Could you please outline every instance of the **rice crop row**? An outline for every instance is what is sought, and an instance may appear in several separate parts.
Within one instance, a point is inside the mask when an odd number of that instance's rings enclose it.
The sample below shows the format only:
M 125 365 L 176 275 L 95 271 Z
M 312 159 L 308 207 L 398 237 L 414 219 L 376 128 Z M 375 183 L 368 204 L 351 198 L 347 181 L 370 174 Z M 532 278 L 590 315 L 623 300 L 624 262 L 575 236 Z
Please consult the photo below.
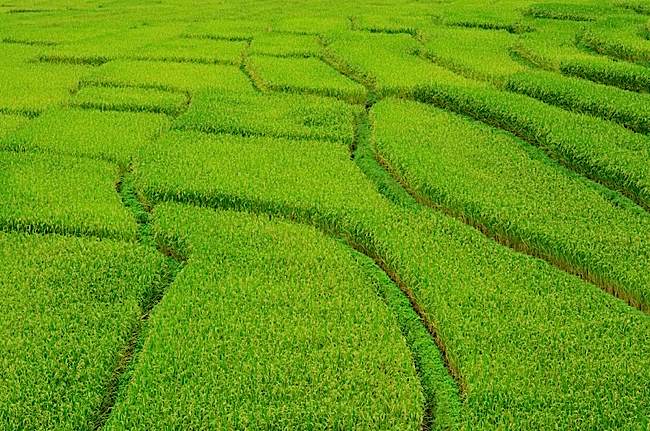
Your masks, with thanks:
M 0 233 L 0 292 L 2 296 L 0 330 L 2 334 L 0 364 L 4 370 L 0 377 L 0 427 L 6 429 L 74 430 L 91 429 L 98 417 L 107 386 L 120 357 L 138 326 L 143 307 L 159 291 L 164 262 L 155 251 L 120 242 L 51 236 Z
M 561 21 L 552 21 L 537 25 L 538 31 L 521 36 L 511 49 L 514 53 L 537 67 L 548 70 L 561 72 L 566 75 L 580 77 L 604 84 L 616 86 L 623 89 L 634 91 L 646 92 L 650 91 L 650 72 L 643 66 L 623 61 L 618 61 L 586 51 L 576 46 L 576 38 L 584 30 L 583 26 Z
M 178 115 L 188 106 L 188 96 L 183 94 L 153 89 L 126 87 L 115 87 L 85 86 L 75 93 L 70 102 L 71 106 L 88 109 L 96 109 L 106 111 L 118 111 L 163 113 L 169 115 Z
M 469 80 L 421 58 L 416 54 L 421 47 L 414 39 L 409 36 L 401 34 L 376 34 L 371 33 L 358 35 L 330 35 L 325 54 L 326 59 L 339 69 L 354 77 L 357 81 L 362 82 L 379 97 L 390 95 L 406 96 L 411 94 L 416 86 L 442 82 L 463 85 L 472 85 Z
M 510 48 L 517 40 L 517 36 L 504 31 L 486 31 L 482 29 L 458 27 L 450 27 L 439 26 L 428 28 L 423 34 L 425 55 L 435 62 L 469 78 L 489 81 L 500 83 L 511 74 L 523 71 L 527 68 L 514 60 L 510 54 Z
M 119 178 L 118 167 L 106 162 L 43 154 L 0 152 L 0 177 L 2 181 L 0 192 L 0 230 L 19 230 L 28 232 L 47 233 L 51 232 L 78 235 L 94 235 L 126 240 L 135 240 L 137 226 L 130 213 L 123 207 L 115 190 L 115 185 Z
M 23 112 L 29 114 L 37 114 L 49 108 L 63 104 L 69 97 L 70 91 L 76 88 L 78 80 L 91 70 L 87 66 L 65 65 L 47 65 L 35 63 L 19 68 L 12 66 L 0 66 L 0 76 L 4 77 L 0 81 L 0 110 L 9 110 L 13 112 Z
M 109 62 L 99 67 L 81 81 L 85 84 L 108 86 L 125 86 L 184 92 L 192 92 L 207 88 L 216 88 L 238 92 L 253 92 L 251 84 L 243 73 L 236 66 L 198 64 L 188 63 L 175 63 L 160 61 L 119 61 Z
M 265 56 L 252 56 L 247 59 L 246 64 L 247 69 L 259 88 L 279 91 L 335 97 L 353 103 L 364 103 L 366 98 L 366 91 L 363 86 L 342 75 L 319 59 L 315 58 L 281 58 Z
M 579 34 L 579 42 L 598 53 L 619 59 L 641 64 L 646 66 L 650 65 L 650 40 L 645 39 L 642 34 L 643 30 L 643 23 L 637 20 L 623 19 L 615 19 L 603 20 L 598 26 L 588 28 Z
M 11 134 L 29 122 L 29 118 L 22 115 L 10 114 L 6 114 L 0 113 L 0 140 Z
M 606 6 L 597 7 L 590 4 L 583 5 L 567 3 L 536 3 L 529 6 L 524 12 L 527 16 L 540 19 L 550 19 L 572 21 L 595 21 L 604 13 L 611 12 Z
M 373 107 L 374 140 L 379 156 L 401 180 L 423 200 L 485 230 L 488 234 L 527 252 L 547 259 L 598 282 L 601 286 L 615 289 L 617 294 L 643 309 L 650 312 L 650 281 L 646 269 L 650 254 L 646 239 L 650 237 L 647 215 L 621 208 L 583 180 L 553 164 L 540 153 L 514 137 L 484 125 L 430 106 L 408 101 L 386 100 Z M 411 119 L 407 134 L 401 127 L 402 118 Z
M 574 60 L 563 62 L 560 67 L 563 74 L 584 78 L 592 81 L 615 86 L 626 90 L 646 93 L 650 92 L 650 70 L 643 66 L 630 63 L 595 59 L 591 60 Z
M 582 114 L 572 113 L 543 103 L 529 97 L 490 89 L 450 87 L 439 87 L 420 88 L 416 96 L 418 100 L 436 105 L 474 118 L 498 128 L 504 129 L 543 149 L 551 157 L 582 174 L 625 194 L 647 209 L 650 205 L 650 170 L 646 161 L 649 156 L 648 138 L 630 131 L 619 125 Z
M 235 41 L 189 38 L 174 38 L 167 40 L 154 42 L 136 47 L 131 54 L 127 54 L 125 58 L 130 59 L 149 60 L 175 62 L 182 62 L 205 63 L 239 65 L 244 51 L 249 43 L 242 41 Z
M 506 89 L 536 98 L 545 102 L 565 108 L 573 111 L 586 113 L 619 123 L 630 129 L 642 133 L 650 133 L 650 96 L 594 83 L 581 79 L 566 77 L 550 72 L 536 71 L 516 74 L 509 77 L 506 85 Z
M 249 53 L 252 55 L 270 55 L 284 57 L 316 57 L 320 55 L 322 48 L 316 36 L 308 35 L 265 32 L 254 37 L 251 42 Z
M 358 244 L 406 286 L 444 344 L 450 364 L 460 382 L 463 395 L 460 418 L 462 426 L 475 429 L 513 428 L 526 429 L 547 429 L 549 423 L 561 428 L 583 425 L 590 427 L 601 425 L 617 428 L 638 424 L 648 412 L 644 405 L 649 354 L 646 341 L 650 318 L 594 286 L 538 260 L 517 253 L 490 240 L 477 231 L 442 214 L 423 209 L 416 212 L 391 206 L 355 167 L 344 146 L 326 143 L 264 142 L 259 138 L 170 136 L 171 142 L 147 148 L 135 170 L 136 186 L 152 205 L 165 200 L 178 200 L 200 205 L 279 215 L 317 225 Z
M 163 205 L 155 209 L 155 233 L 165 241 L 181 242 L 188 251 L 188 263 L 152 314 L 143 346 L 124 397 L 117 403 L 106 426 L 108 430 L 143 428 L 201 428 L 207 424 L 214 428 L 271 428 L 392 429 L 419 430 L 423 412 L 423 395 L 410 354 L 393 317 L 352 255 L 345 247 L 313 229 L 234 212 L 219 212 L 175 205 Z
M 289 206 L 300 210 L 300 214 L 309 214 L 333 221 L 342 210 L 369 210 L 383 203 L 370 183 L 363 181 L 363 176 L 351 162 L 347 147 L 343 144 L 319 141 L 298 141 L 265 137 L 245 137 L 229 135 L 213 135 L 194 132 L 180 132 L 174 131 L 163 136 L 155 142 L 143 148 L 134 166 L 136 188 L 152 201 L 175 199 L 207 206 L 217 206 L 243 190 L 249 190 L 242 196 L 241 202 L 272 202 L 270 211 Z M 356 187 L 351 189 L 347 182 L 327 183 L 330 179 L 339 176 L 355 179 Z M 296 194 L 297 189 L 304 189 L 301 193 Z
M 0 142 L 0 147 L 17 151 L 41 151 L 107 160 L 126 166 L 140 147 L 147 145 L 150 140 L 169 127 L 169 119 L 162 114 L 119 112 L 109 112 L 75 109 L 57 109 L 48 111 Z
M 279 94 L 239 93 L 208 89 L 196 94 L 189 109 L 174 122 L 173 126 L 178 129 L 215 133 L 229 133 L 233 134 L 330 140 L 351 143 L 354 137 L 355 117 L 359 109 L 335 99 L 304 95 Z

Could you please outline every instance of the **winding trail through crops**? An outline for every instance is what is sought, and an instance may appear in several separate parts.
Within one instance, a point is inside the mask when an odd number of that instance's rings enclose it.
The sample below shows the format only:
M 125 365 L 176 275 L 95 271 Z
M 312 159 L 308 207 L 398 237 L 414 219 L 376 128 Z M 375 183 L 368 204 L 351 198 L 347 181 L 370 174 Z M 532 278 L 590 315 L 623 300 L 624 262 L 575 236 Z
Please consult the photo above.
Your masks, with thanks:
M 145 245 L 156 245 L 156 250 L 167 258 L 168 266 L 159 290 L 159 295 L 151 300 L 142 311 L 140 321 L 134 331 L 128 344 L 120 355 L 111 379 L 107 386 L 106 391 L 98 412 L 93 422 L 92 429 L 101 431 L 108 420 L 121 388 L 125 383 L 121 381 L 123 377 L 132 367 L 139 348 L 146 325 L 152 311 L 162 299 L 165 293 L 186 264 L 187 258 L 162 244 L 156 244 L 150 232 L 150 212 L 138 200 L 136 195 L 128 178 L 129 172 L 128 168 L 121 173 L 120 178 L 116 184 L 116 192 L 120 197 L 122 204 L 131 211 L 138 224 L 139 229 L 138 236 L 138 243 Z

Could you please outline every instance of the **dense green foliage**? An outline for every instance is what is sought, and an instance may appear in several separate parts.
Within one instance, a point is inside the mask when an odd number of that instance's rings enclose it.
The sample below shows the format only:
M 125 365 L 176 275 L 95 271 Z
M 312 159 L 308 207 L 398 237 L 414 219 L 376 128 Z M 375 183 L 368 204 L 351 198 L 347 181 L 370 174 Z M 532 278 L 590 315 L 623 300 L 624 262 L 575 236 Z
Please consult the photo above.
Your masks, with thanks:
M 0 152 L 0 177 L 2 185 L 0 192 L 0 230 L 21 230 L 29 232 L 50 232 L 105 236 L 123 239 L 134 239 L 137 226 L 130 213 L 122 205 L 115 189 L 119 177 L 117 167 L 105 162 L 72 158 L 67 156 L 57 156 L 46 154 L 27 154 Z
M 175 121 L 174 126 L 180 129 L 217 133 L 228 133 L 244 135 L 262 135 L 280 137 L 332 140 L 350 143 L 353 139 L 356 109 L 338 100 L 313 96 L 270 94 L 269 95 L 236 93 L 218 90 L 205 90 L 196 95 L 188 111 Z
M 376 193 L 373 187 L 354 166 L 344 145 L 319 141 L 297 141 L 264 137 L 243 137 L 228 135 L 213 135 L 194 132 L 170 132 L 154 143 L 144 148 L 134 169 L 138 188 L 152 201 L 176 199 L 201 205 L 220 206 L 236 205 L 242 209 L 266 208 L 272 212 L 292 207 L 296 212 L 333 221 L 345 210 L 369 210 L 383 208 L 385 204 Z
M 647 429 L 650 424 L 649 212 L 650 208 L 649 74 L 650 10 L 644 0 L 449 0 L 429 2 L 400 0 L 291 2 L 92 0 L 8 0 L 0 5 L 0 285 L 2 296 L 0 403 L 0 429 L 124 430 L 129 429 L 369 429 L 456 430 Z
M 150 250 L 124 243 L 52 236 L 0 233 L 0 292 L 3 299 L 0 305 L 1 318 L 0 365 L 4 371 L 0 376 L 0 425 L 2 429 L 76 430 L 92 428 L 120 354 L 126 347 L 139 323 L 143 308 L 160 287 L 163 260 Z
M 86 77 L 84 83 L 107 86 L 125 86 L 157 89 L 170 91 L 193 92 L 206 88 L 216 88 L 233 91 L 241 91 L 245 92 L 251 90 L 251 85 L 242 72 L 235 66 L 201 64 L 187 63 L 175 63 L 160 61 L 117 61 L 107 63 Z
M 508 79 L 506 87 L 510 90 L 530 96 L 551 104 L 560 106 L 570 110 L 591 114 L 609 120 L 617 122 L 631 129 L 641 133 L 650 133 L 650 96 L 629 91 L 622 90 L 580 79 L 564 77 L 548 72 L 539 71 L 537 72 L 527 72 L 515 74 Z
M 8 114 L 0 114 L 0 140 L 4 138 L 12 133 L 16 130 L 23 126 L 29 121 L 28 117 L 22 115 Z
M 467 84 L 468 80 L 448 70 L 434 64 L 416 55 L 420 48 L 417 42 L 407 35 L 399 34 L 395 35 L 391 34 L 371 33 L 358 35 L 342 34 L 333 34 L 326 48 L 326 58 L 339 69 L 355 77 L 358 81 L 362 82 L 378 95 L 382 96 L 391 95 L 410 95 L 417 85 L 425 85 L 431 83 L 450 83 Z
M 517 40 L 516 36 L 505 31 L 486 31 L 482 29 L 457 27 L 438 27 L 426 31 L 424 45 L 428 56 L 435 62 L 470 78 L 500 82 L 507 78 L 511 74 L 525 70 L 525 66 L 515 61 L 510 55 L 509 51 L 511 47 Z
M 163 113 L 171 115 L 179 114 L 187 106 L 188 98 L 183 94 L 152 89 L 140 88 L 87 86 L 80 89 L 74 96 L 71 102 L 73 106 L 90 109 L 123 111 L 142 112 L 150 112 Z
M 628 63 L 597 59 L 592 59 L 588 60 L 577 60 L 567 61 L 561 65 L 561 71 L 565 74 L 584 78 L 601 83 L 616 86 L 626 90 L 649 93 L 650 91 L 650 70 L 645 67 Z
M 312 94 L 337 97 L 353 103 L 363 103 L 366 98 L 366 92 L 364 87 L 343 76 L 335 70 L 318 59 L 312 58 L 281 58 L 266 56 L 255 56 L 249 58 L 247 62 L 247 68 L 255 81 L 258 87 L 270 90 Z
M 69 92 L 75 88 L 79 79 L 91 70 L 86 66 L 68 65 L 48 65 L 27 63 L 18 68 L 14 66 L 6 66 L 0 65 L 0 107 L 0 111 L 18 112 L 32 114 L 40 113 L 48 108 L 63 103 L 69 97 Z
M 206 63 L 218 63 L 235 65 L 239 65 L 244 50 L 247 46 L 247 42 L 241 41 L 218 40 L 195 38 L 177 38 L 159 42 L 155 42 L 139 47 L 131 57 L 135 59 L 181 62 Z
M 552 157 L 583 174 L 626 194 L 643 206 L 650 207 L 650 165 L 646 162 L 650 157 L 650 140 L 645 136 L 636 134 L 618 125 L 582 114 L 575 114 L 540 102 L 528 97 L 487 89 L 471 89 L 432 87 L 420 89 L 417 96 L 419 100 L 432 103 L 475 118 L 496 127 L 503 128 L 531 143 L 540 147 Z
M 250 50 L 250 54 L 257 54 L 278 56 L 285 57 L 310 57 L 319 55 L 322 47 L 315 35 L 307 35 L 287 33 L 263 33 L 255 36 L 252 40 Z
M 346 248 L 312 228 L 271 221 L 266 217 L 166 205 L 156 208 L 156 234 L 166 241 L 180 241 L 188 251 L 189 261 L 154 312 L 125 398 L 117 404 L 107 429 L 200 428 L 208 424 L 214 428 L 288 429 L 322 427 L 337 429 L 421 429 L 423 395 L 409 353 L 392 316 Z
M 73 109 L 60 109 L 48 111 L 0 143 L 5 148 L 22 151 L 27 150 L 35 150 L 110 160 L 126 165 L 139 148 L 147 145 L 150 140 L 169 127 L 169 121 L 164 115 L 145 113 L 113 112 Z
M 607 286 L 613 285 L 621 296 L 650 311 L 650 278 L 646 269 L 650 256 L 650 245 L 643 239 L 650 238 L 649 217 L 617 206 L 586 182 L 562 170 L 516 138 L 459 116 L 414 102 L 387 100 L 375 106 L 372 111 L 375 128 L 375 142 L 379 155 L 396 175 L 424 200 L 472 223 L 530 253 L 556 261 Z M 400 127 L 403 118 L 411 118 L 407 134 Z

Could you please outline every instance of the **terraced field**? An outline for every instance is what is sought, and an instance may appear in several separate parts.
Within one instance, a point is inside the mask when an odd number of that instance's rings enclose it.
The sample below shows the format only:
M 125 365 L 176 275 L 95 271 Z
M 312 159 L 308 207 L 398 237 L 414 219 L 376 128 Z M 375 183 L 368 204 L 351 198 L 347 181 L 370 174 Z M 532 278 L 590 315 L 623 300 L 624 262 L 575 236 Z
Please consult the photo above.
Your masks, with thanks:
M 212 430 L 216 429 L 457 430 L 650 430 L 650 3 L 639 0 L 471 0 L 281 1 L 8 0 L 0 4 L 0 306 L 0 430 Z

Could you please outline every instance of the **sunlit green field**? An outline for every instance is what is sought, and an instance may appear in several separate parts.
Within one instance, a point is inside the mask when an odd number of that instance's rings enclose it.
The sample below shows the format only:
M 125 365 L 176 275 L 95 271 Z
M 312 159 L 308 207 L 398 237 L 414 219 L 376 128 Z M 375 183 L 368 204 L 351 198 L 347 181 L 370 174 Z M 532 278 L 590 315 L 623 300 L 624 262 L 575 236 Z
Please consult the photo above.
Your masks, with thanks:
M 650 430 L 650 4 L 645 0 L 388 0 L 360 1 L 6 0 L 0 4 L 0 381 L 0 430 L 557 430 Z

